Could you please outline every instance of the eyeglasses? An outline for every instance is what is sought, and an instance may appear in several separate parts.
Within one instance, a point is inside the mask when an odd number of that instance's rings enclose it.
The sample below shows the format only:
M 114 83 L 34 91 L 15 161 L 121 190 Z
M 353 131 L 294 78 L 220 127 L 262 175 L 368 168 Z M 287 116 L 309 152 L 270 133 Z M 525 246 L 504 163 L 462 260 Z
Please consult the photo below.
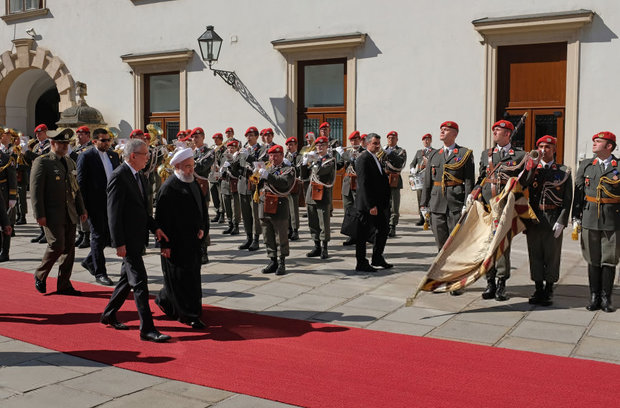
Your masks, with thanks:
M 101 139 L 97 139 L 101 142 L 110 142 L 111 140 L 112 139 L 108 139 L 100 138 Z
M 143 155 L 150 155 L 150 152 L 146 151 L 148 152 L 133 152 L 134 154 Z

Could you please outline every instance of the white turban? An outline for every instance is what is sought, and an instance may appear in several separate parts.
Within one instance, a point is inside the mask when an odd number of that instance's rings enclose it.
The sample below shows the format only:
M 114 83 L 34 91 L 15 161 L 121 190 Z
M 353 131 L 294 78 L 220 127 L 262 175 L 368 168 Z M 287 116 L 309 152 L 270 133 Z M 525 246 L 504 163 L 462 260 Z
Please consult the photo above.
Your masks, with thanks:
M 170 162 L 171 165 L 174 166 L 179 163 L 194 156 L 193 151 L 191 148 L 179 148 L 175 153 L 173 157 Z

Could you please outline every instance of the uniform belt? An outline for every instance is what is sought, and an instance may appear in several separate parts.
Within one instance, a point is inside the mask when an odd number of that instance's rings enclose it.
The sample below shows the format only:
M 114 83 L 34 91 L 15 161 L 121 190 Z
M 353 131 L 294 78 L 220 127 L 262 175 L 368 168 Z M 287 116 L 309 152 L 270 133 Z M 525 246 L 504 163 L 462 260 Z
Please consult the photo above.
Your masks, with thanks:
M 0 185 L 2 183 L 6 183 L 7 181 L 7 179 L 1 179 L 0 181 Z
M 558 208 L 558 206 L 553 204 L 539 204 L 539 209 L 544 211 L 547 210 L 553 210 Z
M 453 186 L 464 185 L 464 183 L 463 182 L 451 181 L 445 181 L 443 184 L 445 186 Z M 438 181 L 434 181 L 433 184 L 435 186 L 442 186 L 442 183 L 443 182 Z
M 606 204 L 610 203 L 614 203 L 615 204 L 620 203 L 620 198 L 603 198 L 597 199 L 597 197 L 589 196 L 585 196 L 587 202 L 594 202 Z
M 506 185 L 507 181 L 508 180 L 499 180 L 496 178 L 494 179 L 488 179 L 488 182 L 494 184 Z

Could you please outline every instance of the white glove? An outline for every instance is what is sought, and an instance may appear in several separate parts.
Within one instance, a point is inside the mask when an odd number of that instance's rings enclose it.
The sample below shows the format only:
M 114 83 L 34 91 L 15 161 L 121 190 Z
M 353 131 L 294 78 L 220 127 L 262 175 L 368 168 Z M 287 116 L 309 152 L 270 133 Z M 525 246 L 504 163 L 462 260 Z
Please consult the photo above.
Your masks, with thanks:
M 262 179 L 266 179 L 268 178 L 269 172 L 268 170 L 264 168 L 260 168 L 259 170 L 260 178 Z
M 307 153 L 303 155 L 302 160 L 302 165 L 304 165 L 304 166 L 308 164 L 308 160 Z
M 464 214 L 467 212 L 468 205 L 467 204 L 463 206 L 462 209 L 461 213 Z
M 288 166 L 292 165 L 291 164 L 291 163 L 288 159 L 284 158 L 283 161 L 284 164 Z
M 465 207 L 471 205 L 469 204 L 473 203 L 474 199 L 473 195 L 471 194 L 470 193 L 467 197 L 465 204 Z
M 241 156 L 245 159 L 249 156 L 249 151 L 245 148 L 244 148 L 239 151 L 239 152 Z
M 9 200 L 8 205 L 9 203 L 9 208 L 11 208 L 15 207 L 17 201 L 15 200 Z
M 253 161 L 254 171 L 256 171 L 265 168 L 265 163 L 262 161 L 255 161 L 254 163 Z
M 393 150 L 393 148 L 391 147 L 387 147 L 385 150 L 385 154 L 390 154 Z
M 565 227 L 565 226 L 557 222 L 553 225 L 554 238 L 558 238 L 562 233 L 562 232 Z
M 222 169 L 230 167 L 230 163 L 229 161 L 225 161 L 222 166 Z
M 573 227 L 574 229 L 578 229 L 581 225 L 581 221 L 578 219 L 574 218 L 573 221 Z
M 425 219 L 429 213 L 429 211 L 427 207 L 422 207 L 420 210 L 422 214 L 422 215 Z
M 239 156 L 239 152 L 234 152 L 232 156 L 233 160 L 235 159 Z
M 339 146 L 334 150 L 336 150 L 338 154 L 342 156 L 344 153 L 344 149 L 340 146 Z

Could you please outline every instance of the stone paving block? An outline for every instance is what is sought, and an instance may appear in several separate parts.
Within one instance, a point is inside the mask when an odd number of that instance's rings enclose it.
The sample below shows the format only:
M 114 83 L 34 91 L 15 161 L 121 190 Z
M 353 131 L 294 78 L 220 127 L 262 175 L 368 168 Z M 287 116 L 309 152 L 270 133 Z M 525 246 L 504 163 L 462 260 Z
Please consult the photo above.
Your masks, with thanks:
M 14 395 L 18 394 L 18 391 L 3 387 L 4 386 L 0 386 L 0 400 L 2 400 L 10 397 Z
M 2 336 L 0 336 L 0 343 L 3 342 L 13 341 L 13 339 L 8 337 Z M 1 361 L 0 363 L 1 365 Z
M 577 346 L 573 355 L 579 357 L 597 359 L 604 361 L 620 364 L 620 347 L 618 347 L 618 341 L 613 339 L 586 336 Z
M 478 296 L 467 292 L 460 296 L 451 296 L 447 293 L 428 293 L 420 293 L 413 303 L 413 306 L 422 308 L 442 310 L 449 312 L 457 312 L 468 306 L 473 300 L 478 298 Z
M 528 351 L 534 352 L 569 357 L 574 348 L 573 344 L 557 342 L 545 340 L 517 337 L 509 335 L 502 339 L 496 346 L 509 349 Z
M 292 319 L 303 320 L 309 320 L 319 312 L 316 311 L 311 311 L 300 309 L 296 309 L 298 310 L 280 306 L 282 305 L 277 305 L 258 313 L 261 314 L 268 315 L 272 316 Z
M 381 319 L 376 321 L 365 327 L 366 329 L 380 331 L 403 334 L 417 336 L 424 336 L 434 329 L 434 326 L 428 326 L 420 324 L 413 324 L 401 322 L 392 321 Z
M 210 406 L 210 408 L 278 408 L 293 407 L 295 406 L 273 401 L 259 398 L 246 395 L 235 395 L 225 400 Z
M 222 282 L 218 281 L 216 282 L 210 282 L 202 284 L 203 293 L 207 293 L 211 296 L 233 296 L 246 291 L 254 287 L 251 285 L 237 281 L 231 282 Z
M 385 316 L 382 320 L 418 324 L 435 327 L 439 326 L 455 316 L 456 314 L 442 310 L 422 308 L 424 307 L 411 306 L 413 307 L 403 307 Z
M 588 336 L 611 339 L 614 340 L 620 340 L 620 322 L 596 321 L 592 326 L 588 332 Z
M 285 282 L 279 281 L 273 281 L 260 286 L 256 287 L 249 291 L 249 292 L 261 295 L 269 295 L 276 296 L 289 299 L 297 296 L 310 290 L 309 286 L 294 284 Z
M 546 322 L 531 321 L 525 320 L 518 324 L 511 334 L 512 336 L 545 340 L 576 344 L 581 338 L 585 332 L 586 328 L 582 326 L 576 326 Z
M 35 345 L 30 344 L 11 339 L 8 341 L 0 342 L 0 366 L 8 366 L 17 365 L 32 360 L 48 356 L 54 353 L 54 352 Z
M 52 385 L 21 395 L 17 395 L 2 401 L 2 408 L 30 408 L 34 407 L 57 408 L 82 408 L 97 407 L 111 399 L 111 397 L 79 390 L 70 389 L 60 385 Z
M 595 314 L 584 309 L 580 310 L 562 309 L 552 308 L 537 307 L 530 311 L 525 319 L 525 320 L 529 320 L 562 324 L 581 326 L 588 326 L 594 318 Z
M 126 407 L 139 408 L 201 408 L 205 407 L 205 401 L 199 399 L 187 398 L 183 396 L 164 392 L 152 388 L 148 388 L 137 392 L 117 398 L 100 406 L 102 408 L 122 408 Z
M 217 302 L 217 306 L 236 310 L 255 311 L 262 311 L 287 300 L 286 298 L 262 294 L 253 294 L 250 292 L 246 292 L 243 294 L 230 296 L 221 301 Z M 247 296 L 247 294 L 251 294 L 254 296 Z
M 7 367 L 0 367 L 0 383 L 4 386 L 21 392 L 25 392 L 73 378 L 80 376 L 79 372 L 65 368 L 53 365 L 37 360 L 31 360 L 20 364 Z
M 136 392 L 137 391 L 166 381 L 165 379 L 153 376 L 114 367 L 108 367 L 103 369 L 62 383 L 65 387 L 116 397 Z
M 308 286 L 313 287 L 317 287 L 325 284 L 338 278 L 327 274 L 312 272 L 300 272 L 290 271 L 289 273 L 280 279 L 283 282 L 296 284 Z
M 355 297 L 364 293 L 368 290 L 368 285 L 360 284 L 356 282 L 339 280 L 334 280 L 318 287 L 312 289 L 307 292 L 308 294 L 347 298 Z
M 403 299 L 404 302 L 412 293 L 412 287 L 410 284 L 394 283 L 394 281 L 391 281 L 380 286 L 368 292 L 369 295 L 386 296 Z
M 319 313 L 313 316 L 312 320 L 357 327 L 364 327 L 385 315 L 385 312 L 360 308 L 356 308 L 345 305 L 336 307 L 325 312 Z
M 489 345 L 495 344 L 509 331 L 510 327 L 454 320 L 451 320 L 430 332 L 427 337 L 442 338 Z
M 512 311 L 505 308 L 495 308 L 490 310 L 487 309 L 483 310 L 464 310 L 455 317 L 455 320 L 475 322 L 503 326 L 512 326 L 518 322 L 524 317 L 525 313 L 517 311 Z
M 105 368 L 107 365 L 93 361 L 77 357 L 64 353 L 56 352 L 40 358 L 39 360 L 46 362 L 46 363 L 64 367 L 81 373 L 88 373 Z
M 345 302 L 347 299 L 343 298 L 309 294 L 302 294 L 293 299 L 280 303 L 280 306 L 284 308 L 303 309 L 310 311 L 315 311 L 319 312 L 328 310 L 335 306 Z
M 396 310 L 404 305 L 404 299 L 396 297 L 369 295 L 364 294 L 350 301 L 345 303 L 345 306 L 350 307 L 359 308 L 389 312 Z
M 233 393 L 215 388 L 205 387 L 185 382 L 169 380 L 157 385 L 153 386 L 152 389 L 155 390 L 170 394 L 178 395 L 182 395 L 188 398 L 202 401 L 212 403 L 221 401 L 235 394 Z
M 598 312 L 592 313 L 595 314 L 595 319 L 598 321 L 620 322 L 620 312 L 611 313 L 607 313 L 600 311 Z

